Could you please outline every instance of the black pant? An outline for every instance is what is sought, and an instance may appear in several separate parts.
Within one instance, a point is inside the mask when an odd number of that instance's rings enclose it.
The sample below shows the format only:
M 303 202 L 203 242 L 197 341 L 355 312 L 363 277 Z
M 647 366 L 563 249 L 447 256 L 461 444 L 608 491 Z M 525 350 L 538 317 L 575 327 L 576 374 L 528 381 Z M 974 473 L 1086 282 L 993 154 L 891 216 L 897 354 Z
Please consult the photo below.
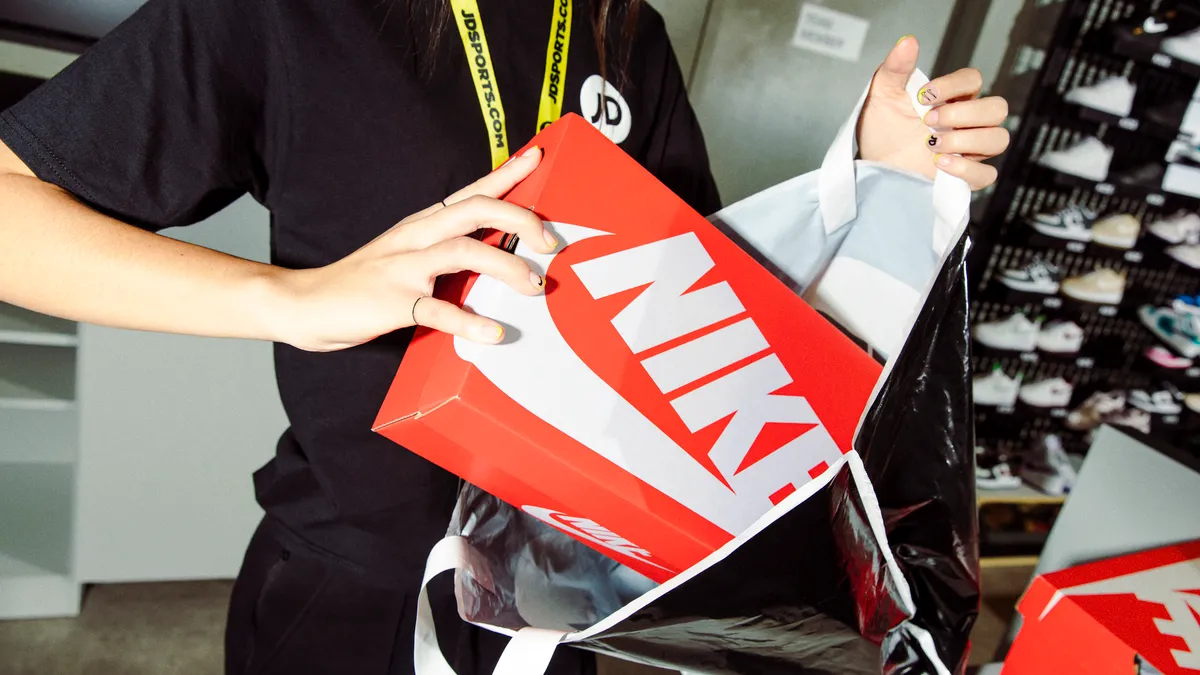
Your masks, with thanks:
M 265 524 L 259 527 L 250 544 L 233 591 L 226 631 L 226 675 L 407 675 L 413 673 L 413 638 L 420 574 L 414 576 L 410 587 L 402 589 L 371 584 L 364 576 L 308 548 L 286 543 Z M 431 585 L 430 595 L 442 650 L 459 675 L 490 675 L 508 638 L 467 624 L 458 617 L 452 591 L 452 574 L 443 574 Z M 596 670 L 593 654 L 561 646 L 548 672 L 557 675 L 594 675 Z

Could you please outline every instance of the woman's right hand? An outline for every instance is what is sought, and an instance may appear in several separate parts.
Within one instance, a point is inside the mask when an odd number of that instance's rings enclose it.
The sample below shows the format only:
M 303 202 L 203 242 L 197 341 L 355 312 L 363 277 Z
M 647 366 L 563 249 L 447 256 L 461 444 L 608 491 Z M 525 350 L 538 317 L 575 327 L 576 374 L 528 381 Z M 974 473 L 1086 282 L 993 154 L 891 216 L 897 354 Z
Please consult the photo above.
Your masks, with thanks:
M 536 214 L 500 199 L 537 167 L 543 154 L 536 146 L 444 201 L 408 217 L 346 258 L 321 268 L 281 271 L 280 278 L 283 298 L 279 340 L 304 350 L 320 352 L 350 348 L 415 323 L 481 343 L 500 343 L 504 330 L 499 323 L 432 297 L 436 277 L 467 270 L 497 278 L 520 293 L 531 296 L 544 292 L 545 280 L 518 257 L 470 236 L 479 229 L 494 229 L 518 235 L 523 243 L 542 253 L 552 253 L 558 244 Z

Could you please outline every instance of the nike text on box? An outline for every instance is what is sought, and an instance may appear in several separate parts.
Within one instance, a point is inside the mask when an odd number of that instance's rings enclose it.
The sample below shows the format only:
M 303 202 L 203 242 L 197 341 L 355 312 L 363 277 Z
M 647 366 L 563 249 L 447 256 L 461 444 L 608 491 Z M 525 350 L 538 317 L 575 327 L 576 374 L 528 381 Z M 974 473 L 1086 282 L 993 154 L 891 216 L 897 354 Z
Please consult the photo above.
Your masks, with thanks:
M 1200 672 L 1200 540 L 1099 561 L 1037 577 L 1017 606 L 1025 620 L 1006 660 L 1004 675 L 1064 674 L 1119 675 L 1134 672 L 1135 658 L 1148 663 L 1165 675 L 1184 675 Z
M 486 347 L 421 328 L 415 336 L 377 418 L 375 430 L 533 516 L 660 582 L 703 559 L 849 451 L 855 428 L 881 370 L 873 360 L 580 116 L 566 115 L 532 140 L 546 152 L 540 168 L 506 198 L 539 214 L 562 244 L 553 254 L 539 254 L 520 243 L 515 252 L 547 277 L 545 295 L 524 297 L 492 278 L 461 275 L 444 279 L 436 294 L 506 325 L 505 343 Z

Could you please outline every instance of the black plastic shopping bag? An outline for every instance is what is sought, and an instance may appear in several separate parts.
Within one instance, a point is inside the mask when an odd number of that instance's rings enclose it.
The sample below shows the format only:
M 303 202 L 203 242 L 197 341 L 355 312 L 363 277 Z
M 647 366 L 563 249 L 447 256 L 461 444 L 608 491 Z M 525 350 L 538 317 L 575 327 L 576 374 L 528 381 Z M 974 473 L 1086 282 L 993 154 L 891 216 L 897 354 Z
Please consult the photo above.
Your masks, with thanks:
M 497 675 L 542 673 L 556 648 L 583 648 L 624 659 L 694 673 L 765 675 L 789 673 L 872 674 L 962 673 L 978 600 L 978 569 L 969 384 L 965 259 L 968 189 L 945 174 L 931 182 L 854 159 L 853 137 L 861 100 L 817 172 L 799 177 L 717 214 L 714 221 L 760 254 L 758 258 L 803 295 L 888 358 L 873 401 L 864 414 L 852 450 L 820 476 L 790 495 L 741 535 L 687 571 L 659 585 L 471 485 L 463 488 L 448 536 L 431 553 L 424 581 L 453 569 L 460 615 L 467 621 L 513 636 L 495 671 Z M 419 603 L 415 662 L 417 675 L 453 675 L 438 646 L 429 603 L 423 590 Z M 917 74 L 909 87 L 913 92 L 926 80 Z

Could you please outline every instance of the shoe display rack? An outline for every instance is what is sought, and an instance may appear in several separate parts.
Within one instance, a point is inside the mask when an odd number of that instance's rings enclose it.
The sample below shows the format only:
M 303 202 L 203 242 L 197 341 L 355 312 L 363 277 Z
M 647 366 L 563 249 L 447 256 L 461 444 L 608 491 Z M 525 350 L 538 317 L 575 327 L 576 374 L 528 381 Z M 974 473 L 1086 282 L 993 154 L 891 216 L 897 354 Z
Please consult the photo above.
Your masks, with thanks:
M 1146 432 L 1182 450 L 1200 451 L 1200 415 L 1185 395 L 1200 392 L 1200 262 L 1200 105 L 1196 102 L 1200 80 L 1200 3 L 1157 0 L 1028 0 L 1016 23 L 1004 67 L 992 92 L 1010 98 L 1013 136 L 993 192 L 978 202 L 971 231 L 975 245 L 970 263 L 977 440 L 994 465 L 996 455 L 1025 459 L 1051 434 L 1072 456 L 1087 452 L 1093 427 L 1102 422 Z M 1045 496 L 1027 486 L 1013 490 L 1006 504 L 1033 511 L 1047 506 Z M 1007 493 L 979 490 L 985 535 L 990 511 Z

